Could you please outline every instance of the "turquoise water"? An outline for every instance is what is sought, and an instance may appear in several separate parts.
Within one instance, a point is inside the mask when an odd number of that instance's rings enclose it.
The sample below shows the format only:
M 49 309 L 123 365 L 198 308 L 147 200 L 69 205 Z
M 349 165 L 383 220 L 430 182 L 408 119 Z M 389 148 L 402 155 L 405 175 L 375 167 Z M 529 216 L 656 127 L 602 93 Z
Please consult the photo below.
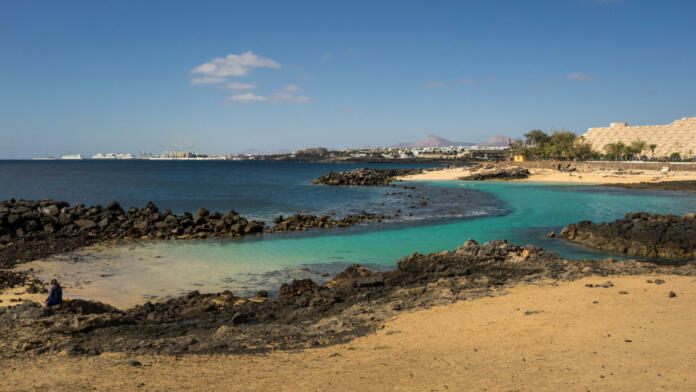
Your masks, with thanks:
M 231 290 L 239 295 L 251 295 L 257 289 L 276 290 L 280 284 L 291 279 L 308 277 L 320 282 L 327 277 L 321 273 L 334 273 L 355 262 L 378 269 L 391 269 L 398 259 L 415 251 L 423 253 L 455 248 L 469 238 L 482 242 L 494 239 L 505 239 L 514 244 L 532 244 L 555 251 L 568 258 L 593 258 L 609 256 L 555 239 L 546 239 L 546 234 L 567 224 L 583 220 L 608 221 L 623 217 L 627 212 L 640 211 L 680 214 L 696 211 L 696 199 L 692 193 L 639 191 L 575 185 L 553 185 L 501 182 L 484 183 L 432 182 L 424 185 L 444 191 L 448 188 L 466 188 L 472 196 L 489 198 L 504 211 L 503 215 L 485 215 L 481 217 L 455 218 L 448 221 L 406 221 L 365 225 L 351 228 L 311 232 L 267 234 L 260 237 L 237 240 L 182 241 L 142 243 L 133 245 L 102 248 L 67 257 L 74 268 L 66 268 L 65 263 L 50 262 L 36 268 L 47 277 L 60 272 L 62 280 L 73 283 L 73 294 L 88 286 L 85 296 L 99 299 L 100 292 L 93 287 L 122 288 L 127 284 L 128 299 L 123 299 L 122 306 L 137 302 L 132 297 L 152 298 L 178 295 L 194 289 L 205 291 Z M 105 292 L 114 301 L 112 290 Z
M 416 251 L 423 253 L 455 248 L 469 238 L 482 242 L 494 239 L 507 239 L 510 243 L 535 245 L 554 250 L 569 258 L 597 257 L 597 253 L 583 248 L 566 245 L 563 241 L 547 239 L 546 234 L 567 224 L 583 220 L 591 220 L 597 222 L 612 220 L 623 217 L 627 212 L 640 211 L 681 214 L 696 210 L 696 198 L 690 193 L 669 193 L 641 192 L 583 186 L 545 185 L 522 183 L 480 183 L 476 184 L 443 182 L 434 182 L 427 185 L 438 187 L 471 187 L 503 201 L 508 214 L 503 216 L 495 216 L 444 223 L 395 228 L 385 225 L 387 230 L 340 231 L 324 232 L 321 236 L 292 235 L 266 236 L 262 241 L 254 240 L 211 244 L 183 244 L 176 247 L 185 252 L 209 252 L 211 259 L 221 262 L 236 260 L 252 261 L 267 266 L 282 264 L 292 266 L 307 264 L 348 263 L 359 263 L 378 266 L 392 267 L 397 259 Z

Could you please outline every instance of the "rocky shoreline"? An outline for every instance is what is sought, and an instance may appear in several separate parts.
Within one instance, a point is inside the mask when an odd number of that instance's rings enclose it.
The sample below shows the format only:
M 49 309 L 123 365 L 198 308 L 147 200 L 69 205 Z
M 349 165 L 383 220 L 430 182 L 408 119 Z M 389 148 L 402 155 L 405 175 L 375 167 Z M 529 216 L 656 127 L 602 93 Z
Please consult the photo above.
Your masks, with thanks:
M 383 321 L 405 310 L 444 304 L 496 294 L 499 289 L 542 279 L 571 280 L 593 275 L 664 273 L 692 275 L 696 272 L 694 262 L 678 266 L 633 261 L 616 263 L 612 259 L 575 261 L 562 259 L 558 254 L 529 245 L 522 247 L 495 240 L 481 245 L 470 239 L 455 250 L 428 254 L 415 253 L 398 261 L 396 269 L 388 272 L 374 272 L 358 265 L 350 267 L 326 284 L 318 285 L 310 280 L 294 281 L 281 287 L 277 299 L 269 299 L 267 292 L 259 292 L 255 298 L 244 299 L 227 292 L 212 294 L 191 293 L 185 296 L 159 303 L 147 303 L 124 311 L 93 301 L 74 300 L 54 308 L 46 309 L 35 303 L 25 303 L 0 310 L 0 355 L 5 358 L 52 353 L 71 355 L 97 355 L 106 352 L 177 354 L 222 352 L 233 353 L 265 352 L 278 349 L 294 349 L 329 345 L 343 342 L 376 330 Z
M 500 168 L 485 170 L 487 169 L 482 170 L 481 172 L 473 173 L 467 176 L 460 177 L 459 180 L 464 181 L 473 181 L 496 180 L 515 180 L 528 178 L 531 174 L 529 170 L 525 168 L 515 167 L 507 167 L 505 168 Z
M 7 200 L 0 203 L 0 268 L 10 268 L 19 263 L 73 250 L 94 243 L 118 240 L 141 239 L 181 239 L 219 237 L 239 237 L 263 232 L 264 228 L 263 222 L 249 221 L 234 211 L 223 213 L 216 212 L 212 213 L 202 207 L 195 214 L 185 213 L 176 216 L 169 209 L 162 212 L 151 202 L 144 208 L 131 207 L 125 211 L 115 200 L 103 207 L 99 205 L 87 207 L 82 204 L 71 206 L 65 202 L 49 200 Z
M 383 169 L 362 168 L 344 172 L 330 172 L 315 179 L 312 184 L 338 186 L 386 186 L 397 177 L 423 173 L 423 169 Z
M 233 210 L 225 213 L 211 212 L 201 207 L 195 214 L 185 213 L 177 215 L 168 210 L 162 212 L 151 202 L 144 208 L 131 207 L 125 211 L 115 200 L 104 207 L 99 205 L 87 207 L 81 204 L 71 206 L 67 203 L 47 199 L 39 201 L 29 200 L 10 200 L 0 202 L 0 268 L 11 268 L 20 263 L 71 251 L 96 243 L 145 239 L 169 240 L 178 239 L 233 238 L 270 232 L 293 231 L 347 227 L 372 221 L 382 222 L 392 217 L 387 215 L 373 214 L 363 211 L 357 214 L 335 219 L 328 216 L 304 215 L 299 214 L 289 217 L 278 216 L 272 225 L 246 219 Z
M 632 257 L 649 258 L 659 258 L 677 260 L 692 259 L 696 258 L 696 217 L 693 213 L 683 216 L 652 214 L 645 212 L 628 213 L 623 219 L 600 224 L 584 221 L 569 225 L 563 228 L 560 234 L 562 239 L 600 250 L 622 254 Z
M 363 211 L 356 215 L 350 215 L 346 217 L 338 219 L 333 219 L 328 216 L 321 216 L 296 214 L 290 217 L 279 216 L 274 220 L 275 226 L 265 228 L 267 232 L 298 231 L 313 229 L 326 229 L 351 226 L 365 222 L 372 221 L 380 222 L 392 218 L 389 216 L 370 213 Z
M 629 189 L 646 189 L 661 190 L 684 191 L 696 191 L 696 181 L 662 181 L 658 182 L 650 182 L 628 183 L 621 183 L 605 184 L 601 186 Z

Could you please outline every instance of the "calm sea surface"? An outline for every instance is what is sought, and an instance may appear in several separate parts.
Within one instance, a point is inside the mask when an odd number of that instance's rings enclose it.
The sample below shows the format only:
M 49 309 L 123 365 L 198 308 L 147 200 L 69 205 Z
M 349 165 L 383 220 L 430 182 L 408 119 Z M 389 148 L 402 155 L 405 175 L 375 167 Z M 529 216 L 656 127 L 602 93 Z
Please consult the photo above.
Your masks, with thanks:
M 329 171 L 345 171 L 365 166 L 374 167 L 406 167 L 402 165 L 373 165 L 270 162 L 254 161 L 0 161 L 0 201 L 11 198 L 37 199 L 50 198 L 71 203 L 104 204 L 115 199 L 125 207 L 133 205 L 143 207 L 151 200 L 162 210 L 167 208 L 177 213 L 188 211 L 192 212 L 201 207 L 222 211 L 233 209 L 251 218 L 271 218 L 281 214 L 297 213 L 302 210 L 318 213 L 337 209 L 342 214 L 356 209 L 361 204 L 371 208 L 385 192 L 367 187 L 354 187 L 346 189 L 312 186 L 311 180 Z M 435 167 L 432 165 L 415 165 L 410 167 Z
M 194 210 L 201 206 L 214 210 L 236 210 L 247 216 L 267 220 L 277 215 L 300 212 L 333 214 L 340 216 L 363 209 L 391 214 L 399 208 L 404 216 L 392 221 L 336 230 L 275 234 L 237 240 L 145 242 L 123 246 L 96 247 L 31 265 L 47 277 L 56 275 L 67 282 L 74 296 L 113 296 L 113 290 L 121 290 L 123 297 L 110 301 L 125 306 L 147 299 L 177 295 L 191 290 L 214 291 L 229 289 L 240 295 L 248 295 L 261 288 L 273 290 L 289 279 L 309 277 L 318 281 L 354 262 L 382 269 L 393 267 L 397 259 L 413 252 L 429 252 L 455 248 L 470 237 L 482 242 L 493 239 L 506 239 L 511 243 L 535 245 L 558 252 L 569 258 L 602 257 L 608 256 L 545 237 L 548 232 L 579 220 L 606 221 L 616 219 L 631 211 L 680 214 L 696 211 L 696 199 L 693 193 L 637 191 L 578 185 L 554 185 L 500 182 L 489 183 L 437 182 L 412 184 L 418 189 L 314 186 L 308 182 L 325 172 L 350 170 L 362 165 L 338 164 L 244 162 L 50 162 L 0 162 L 0 199 L 14 198 L 37 199 L 48 197 L 65 201 L 103 204 L 114 199 L 124 204 L 142 206 L 148 201 L 177 212 Z M 416 206 L 414 199 L 427 201 L 427 206 Z

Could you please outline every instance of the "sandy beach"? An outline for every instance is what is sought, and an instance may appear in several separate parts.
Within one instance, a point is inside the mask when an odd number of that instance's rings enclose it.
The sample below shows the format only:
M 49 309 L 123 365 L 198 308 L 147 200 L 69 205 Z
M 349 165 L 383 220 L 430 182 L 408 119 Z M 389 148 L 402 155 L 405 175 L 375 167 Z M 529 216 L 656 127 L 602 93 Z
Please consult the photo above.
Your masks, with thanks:
M 30 301 L 39 302 L 47 298 L 47 293 L 28 293 L 29 286 L 20 286 L 18 287 L 14 287 L 0 292 L 0 308 L 4 307 L 13 306 L 17 304 L 22 301 Z
M 696 278 L 687 276 L 644 275 L 621 277 L 590 277 L 578 281 L 555 284 L 549 281 L 508 289 L 499 296 L 466 301 L 403 314 L 386 322 L 380 331 L 343 345 L 293 352 L 277 352 L 267 355 L 241 355 L 133 356 L 106 353 L 96 357 L 72 357 L 46 356 L 5 360 L 0 370 L 1 391 L 30 390 L 216 390 L 490 390 L 532 391 L 565 389 L 572 390 L 692 390 L 695 376 L 693 365 L 696 360 L 696 331 L 692 328 L 696 320 Z M 609 288 L 585 287 L 608 281 L 615 285 Z M 664 279 L 666 283 L 658 285 L 646 280 Z
M 681 172 L 672 171 L 665 175 L 660 171 L 656 170 L 642 170 L 633 172 L 638 174 L 630 174 L 609 170 L 599 170 L 588 172 L 568 172 L 546 169 L 531 169 L 531 176 L 526 179 L 514 180 L 512 181 L 558 183 L 597 184 L 609 184 L 672 181 L 683 181 L 696 180 L 696 172 L 685 171 Z M 400 177 L 399 180 L 416 181 L 443 181 L 456 180 L 461 177 L 473 174 L 468 168 L 450 168 L 438 170 L 426 171 L 420 174 Z

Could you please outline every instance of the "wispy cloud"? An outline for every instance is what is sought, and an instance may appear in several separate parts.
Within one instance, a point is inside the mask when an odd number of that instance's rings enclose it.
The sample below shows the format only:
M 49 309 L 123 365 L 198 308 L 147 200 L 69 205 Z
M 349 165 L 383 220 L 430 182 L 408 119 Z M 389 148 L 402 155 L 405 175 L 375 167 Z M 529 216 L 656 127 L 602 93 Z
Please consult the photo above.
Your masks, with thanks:
M 311 103 L 311 97 L 293 94 L 301 88 L 295 84 L 290 84 L 283 87 L 278 91 L 267 96 L 254 94 L 250 93 L 234 95 L 228 98 L 227 101 L 237 103 L 261 102 L 282 103 Z
M 287 92 L 289 92 L 291 93 L 296 91 L 299 90 L 300 86 L 294 84 L 290 84 L 285 86 L 280 90 Z
M 422 83 L 422 87 L 429 88 L 436 88 L 443 87 L 444 83 L 440 81 L 428 81 L 430 82 L 426 82 Z
M 298 96 L 291 93 L 283 92 L 278 92 L 270 95 L 270 101 L 277 103 L 311 103 L 311 98 L 304 96 Z
M 241 90 L 252 89 L 256 88 L 256 85 L 249 83 L 245 83 L 233 82 L 228 84 L 227 84 L 225 88 L 227 89 L 236 90 Z
M 240 94 L 231 96 L 227 98 L 227 101 L 238 103 L 261 102 L 269 101 L 268 97 L 263 96 L 250 93 L 246 93 L 244 94 Z
M 204 76 L 202 77 L 195 77 L 190 80 L 191 85 L 206 84 L 220 83 L 225 81 L 225 78 L 208 76 Z
M 566 75 L 567 79 L 578 81 L 592 81 L 593 79 L 590 75 L 580 72 L 573 72 Z
M 230 54 L 225 57 L 216 58 L 208 62 L 202 64 L 192 69 L 191 73 L 204 75 L 201 77 L 192 79 L 191 84 L 214 83 L 219 83 L 225 81 L 225 78 L 231 76 L 243 76 L 248 75 L 252 68 L 267 68 L 278 69 L 283 66 L 272 59 L 259 56 L 250 51 L 240 54 Z
M 458 83 L 465 84 L 476 84 L 477 82 L 477 80 L 469 78 L 463 78 L 458 80 Z

